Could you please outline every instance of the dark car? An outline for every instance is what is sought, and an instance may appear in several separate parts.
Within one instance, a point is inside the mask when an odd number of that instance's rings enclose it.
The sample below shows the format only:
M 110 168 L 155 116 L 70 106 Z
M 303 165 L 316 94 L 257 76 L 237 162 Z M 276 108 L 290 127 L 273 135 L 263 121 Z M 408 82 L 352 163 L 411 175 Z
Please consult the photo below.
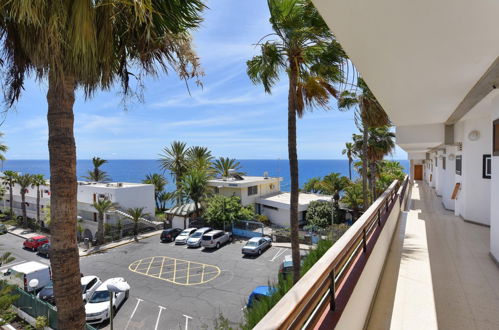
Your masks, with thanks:
M 177 236 L 182 232 L 182 229 L 178 228 L 170 228 L 172 229 L 167 229 L 163 231 L 160 237 L 162 243 L 163 242 L 170 242 L 174 241 Z
M 53 283 L 51 282 L 49 282 L 37 295 L 38 298 L 51 304 L 55 306 L 55 298 L 53 288 Z
M 44 244 L 38 248 L 38 254 L 41 255 L 42 255 L 48 258 L 49 257 L 50 249 L 50 243 L 45 243 L 47 244 Z
M 26 239 L 23 243 L 23 247 L 27 249 L 31 249 L 32 251 L 36 251 L 38 248 L 44 244 L 49 243 L 49 239 L 46 236 L 40 235 L 34 237 Z

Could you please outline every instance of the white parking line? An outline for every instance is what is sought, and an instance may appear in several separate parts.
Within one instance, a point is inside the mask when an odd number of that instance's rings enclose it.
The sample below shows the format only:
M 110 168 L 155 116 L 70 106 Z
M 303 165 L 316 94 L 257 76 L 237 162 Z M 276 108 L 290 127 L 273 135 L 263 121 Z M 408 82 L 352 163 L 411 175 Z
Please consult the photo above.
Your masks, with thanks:
M 193 318 L 184 314 L 183 316 L 186 318 L 185 329 L 186 330 L 188 330 L 188 323 L 189 319 L 191 319 Z
M 279 257 L 286 252 L 286 249 L 282 248 L 280 248 L 273 258 L 270 260 L 268 260 L 272 262 L 276 260 L 275 259 Z
M 135 298 L 137 299 L 137 303 L 126 325 L 125 330 L 127 329 L 137 309 L 139 305 L 143 300 L 139 298 Z
M 155 326 L 155 330 L 159 329 L 158 328 L 160 318 L 162 310 L 167 308 L 163 307 L 164 306 L 159 306 L 159 312 Z

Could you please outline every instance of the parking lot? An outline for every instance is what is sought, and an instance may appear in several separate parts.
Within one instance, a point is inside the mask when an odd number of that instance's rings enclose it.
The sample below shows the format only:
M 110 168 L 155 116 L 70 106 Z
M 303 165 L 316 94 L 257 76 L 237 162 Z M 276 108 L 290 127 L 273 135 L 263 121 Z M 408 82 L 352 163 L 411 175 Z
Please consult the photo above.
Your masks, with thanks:
M 129 298 L 118 311 L 114 319 L 115 329 L 187 329 L 213 328 L 214 321 L 221 313 L 233 323 L 239 323 L 243 316 L 243 308 L 250 293 L 256 286 L 265 285 L 277 279 L 278 268 L 285 255 L 290 254 L 288 249 L 272 247 L 258 257 L 243 257 L 241 253 L 242 242 L 235 241 L 216 250 L 192 249 L 172 243 L 160 243 L 159 236 L 154 236 L 147 239 L 86 257 L 80 258 L 81 272 L 86 275 L 97 275 L 103 280 L 113 277 L 124 277 L 131 287 Z M 36 254 L 26 251 L 21 251 L 22 239 L 9 234 L 0 237 L 1 250 L 7 249 L 23 259 L 38 260 Z M 102 324 L 99 328 L 108 328 L 108 324 Z M 7 238 L 9 244 L 3 244 Z

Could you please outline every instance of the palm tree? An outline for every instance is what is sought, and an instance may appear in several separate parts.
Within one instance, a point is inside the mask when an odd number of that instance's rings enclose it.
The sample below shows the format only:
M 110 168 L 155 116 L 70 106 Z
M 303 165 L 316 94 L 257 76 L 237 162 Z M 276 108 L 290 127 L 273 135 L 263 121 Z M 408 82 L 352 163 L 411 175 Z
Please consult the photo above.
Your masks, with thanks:
M 6 159 L 4 153 L 6 153 L 8 150 L 8 146 L 2 143 L 0 143 L 0 161 L 2 164 L 3 166 L 3 163 Z M 4 135 L 4 133 L 2 132 L 0 132 L 0 137 L 1 139 Z
M 354 220 L 358 218 L 358 214 L 363 204 L 363 193 L 361 185 L 355 183 L 345 188 L 344 194 L 342 197 L 341 202 L 345 204 L 348 208 L 352 210 Z
M 213 157 L 207 147 L 193 146 L 188 149 L 187 154 L 188 168 L 203 171 L 210 173 L 212 170 L 212 163 Z
M 353 143 L 349 142 L 346 142 L 345 145 L 345 149 L 342 150 L 342 154 L 347 156 L 349 164 L 349 179 L 352 180 L 352 172 L 351 170 L 354 153 L 354 147 Z
M 241 164 L 235 159 L 231 159 L 227 157 L 220 157 L 220 158 L 214 161 L 213 165 L 215 173 L 216 174 L 221 176 L 222 177 L 226 178 L 230 177 L 231 174 L 243 175 L 245 174 L 239 170 L 243 168 L 242 167 Z
M 304 186 L 303 191 L 309 193 L 319 193 L 321 189 L 320 185 L 322 180 L 321 177 L 312 177 L 306 182 L 305 182 Z
M 160 161 L 161 167 L 164 171 L 168 171 L 175 181 L 176 187 L 177 192 L 180 192 L 182 188 L 182 178 L 188 172 L 187 145 L 185 142 L 173 141 L 169 148 L 165 147 L 162 154 L 160 154 Z M 177 198 L 177 205 L 181 204 L 180 194 Z
M 2 179 L 4 184 L 9 186 L 9 203 L 10 211 L 9 211 L 12 217 L 13 211 L 13 187 L 16 182 L 16 178 L 18 174 L 16 172 L 9 170 L 3 171 L 3 175 Z
M 107 174 L 106 172 L 101 170 L 100 167 L 109 161 L 102 159 L 98 157 L 93 157 L 92 160 L 92 164 L 93 162 L 94 169 L 90 171 L 88 171 L 88 175 L 83 177 L 87 180 L 95 182 L 99 182 L 110 181 L 111 179 Z
M 325 194 L 333 195 L 335 200 L 339 200 L 341 192 L 352 183 L 346 176 L 342 176 L 338 173 L 332 173 L 325 176 L 321 181 L 319 185 L 319 192 Z
M 140 88 L 145 77 L 173 70 L 184 80 L 201 76 L 198 59 L 192 49 L 190 32 L 202 22 L 200 15 L 205 6 L 202 0 L 167 1 L 161 0 L 137 1 L 108 0 L 50 1 L 22 1 L 0 0 L 0 30 L 3 51 L 0 55 L 5 101 L 8 106 L 13 106 L 20 97 L 27 77 L 32 76 L 47 81 L 48 122 L 51 199 L 51 232 L 52 236 L 51 255 L 52 274 L 58 309 L 58 328 L 63 329 L 83 329 L 85 322 L 83 301 L 81 297 L 79 257 L 76 245 L 77 192 L 76 153 L 73 110 L 76 88 L 82 89 L 88 98 L 101 89 L 108 90 L 118 83 L 125 101 L 134 95 L 141 96 Z
M 131 217 L 132 222 L 133 220 L 134 226 L 134 239 L 137 240 L 138 230 L 138 225 L 140 221 L 140 219 L 145 217 L 149 215 L 148 213 L 144 213 L 144 207 L 139 207 L 135 208 L 131 208 L 127 209 L 126 213 L 128 213 Z
M 389 126 L 379 127 L 369 129 L 368 152 L 369 163 L 370 161 L 371 181 L 372 181 L 371 186 L 373 197 L 373 201 L 377 199 L 376 179 L 378 171 L 377 170 L 377 166 L 380 161 L 383 160 L 384 156 L 392 153 L 395 147 L 395 134 L 391 132 Z
M 142 182 L 146 184 L 150 184 L 154 185 L 155 189 L 155 197 L 156 209 L 160 211 L 160 201 L 159 196 L 163 191 L 165 187 L 168 183 L 166 179 L 163 175 L 156 173 L 152 174 L 147 174 L 145 179 Z
M 163 191 L 158 195 L 158 199 L 160 203 L 160 210 L 162 211 L 166 210 L 166 206 L 169 201 L 173 200 L 177 197 L 176 192 L 169 192 Z
M 368 163 L 367 151 L 369 128 L 389 125 L 390 123 L 388 116 L 380 104 L 363 79 L 359 77 L 357 83 L 358 90 L 355 92 L 344 91 L 340 96 L 338 100 L 338 105 L 340 109 L 348 109 L 356 106 L 355 119 L 357 126 L 362 133 L 362 148 L 360 153 L 360 157 L 363 163 L 362 170 L 363 199 L 364 205 L 364 210 L 366 210 L 368 206 L 367 173 Z
M 99 215 L 98 227 L 97 234 L 97 243 L 99 244 L 103 244 L 104 242 L 104 222 L 105 214 L 111 209 L 116 207 L 116 204 L 111 201 L 107 199 L 100 199 L 95 202 L 92 205 L 97 211 Z
M 16 178 L 16 183 L 20 186 L 21 201 L 23 224 L 24 227 L 28 227 L 26 204 L 25 198 L 28 188 L 33 187 L 33 177 L 31 174 L 25 173 L 27 174 L 17 175 Z
M 270 22 L 274 32 L 266 36 L 258 43 L 261 48 L 261 54 L 247 62 L 247 73 L 253 82 L 262 84 L 266 93 L 271 93 L 272 88 L 278 82 L 280 73 L 286 73 L 289 82 L 288 103 L 288 151 L 291 181 L 290 216 L 291 238 L 293 265 L 293 282 L 298 281 L 300 274 L 300 259 L 298 233 L 298 195 L 299 191 L 296 134 L 296 117 L 302 117 L 306 108 L 311 109 L 315 107 L 327 108 L 330 98 L 338 95 L 337 91 L 334 85 L 343 79 L 342 70 L 346 57 L 344 52 L 315 8 L 309 0 L 267 0 L 270 13 Z
M 40 191 L 40 186 L 45 185 L 46 185 L 46 179 L 45 179 L 43 174 L 37 174 L 32 176 L 33 180 L 33 184 L 37 189 L 37 218 L 36 218 L 38 225 L 40 222 L 40 200 L 41 196 Z
M 202 171 L 191 170 L 184 176 L 182 184 L 183 186 L 183 192 L 188 198 L 194 202 L 195 206 L 195 214 L 200 217 L 199 208 L 199 204 L 206 199 L 209 195 L 210 191 L 208 187 L 208 176 L 206 172 Z

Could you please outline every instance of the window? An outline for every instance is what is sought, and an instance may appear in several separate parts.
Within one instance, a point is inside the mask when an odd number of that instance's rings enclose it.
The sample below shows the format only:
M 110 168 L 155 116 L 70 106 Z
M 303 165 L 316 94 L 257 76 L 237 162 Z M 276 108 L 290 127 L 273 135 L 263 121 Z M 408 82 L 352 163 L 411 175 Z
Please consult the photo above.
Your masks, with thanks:
M 493 156 L 499 156 L 499 119 L 498 119 L 493 122 Z
M 279 208 L 271 206 L 265 205 L 263 205 L 264 208 L 271 209 L 277 211 L 278 209 Z
M 456 164 L 456 174 L 461 175 L 462 173 L 462 155 L 458 155 L 455 160 Z
M 248 196 L 255 195 L 258 193 L 258 186 L 252 186 L 248 187 Z
M 442 167 L 445 171 L 446 167 L 446 157 L 443 157 L 442 160 Z
M 483 155 L 483 166 L 482 177 L 485 179 L 491 179 L 491 163 L 492 159 L 490 154 L 485 154 L 487 155 Z
M 438 157 L 435 157 L 435 167 L 438 167 Z

